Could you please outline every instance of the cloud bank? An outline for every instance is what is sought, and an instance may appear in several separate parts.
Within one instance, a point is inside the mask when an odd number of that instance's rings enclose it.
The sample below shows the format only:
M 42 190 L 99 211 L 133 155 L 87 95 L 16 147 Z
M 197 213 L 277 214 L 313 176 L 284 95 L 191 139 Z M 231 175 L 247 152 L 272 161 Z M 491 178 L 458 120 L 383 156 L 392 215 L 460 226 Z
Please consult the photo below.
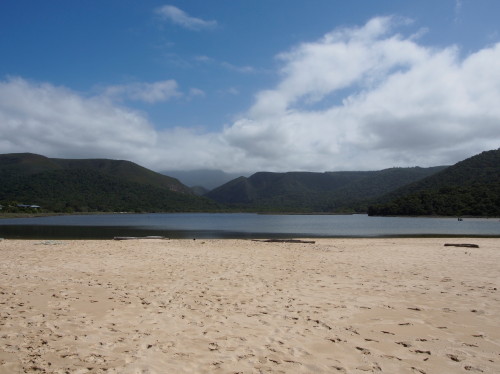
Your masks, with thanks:
M 121 108 L 100 97 L 86 98 L 65 88 L 43 83 L 32 83 L 20 78 L 12 78 L 0 83 L 0 126 L 2 134 L 0 141 L 0 153 L 19 152 L 29 152 L 58 157 L 72 157 L 81 158 L 107 156 L 115 158 L 133 158 L 144 159 L 159 135 L 143 116 L 126 108 Z
M 438 49 L 421 46 L 411 37 L 406 38 L 392 31 L 401 21 L 394 18 L 374 18 L 363 27 L 335 30 L 317 41 L 303 44 L 278 56 L 283 62 L 280 83 L 273 89 L 261 91 L 246 116 L 224 130 L 224 137 L 229 143 L 244 151 L 247 159 L 257 160 L 263 157 L 268 161 L 271 169 L 328 170 L 370 168 L 411 165 L 431 165 L 451 163 L 483 150 L 499 148 L 500 144 L 500 106 L 493 104 L 500 99 L 500 71 L 497 67 L 500 56 L 500 44 L 486 48 L 461 59 L 457 47 Z M 265 162 L 260 162 L 261 169 L 266 167 Z
M 279 84 L 257 93 L 253 104 L 248 111 L 216 133 L 202 133 L 181 126 L 159 131 L 143 114 L 100 97 L 87 97 L 63 87 L 11 77 L 0 83 L 0 153 L 29 151 L 55 157 L 104 157 L 128 159 L 156 170 L 214 168 L 235 172 L 265 170 L 278 171 L 301 170 L 357 170 L 378 169 L 395 166 L 427 166 L 453 163 L 477 153 L 500 147 L 500 68 L 500 44 L 489 46 L 463 57 L 458 47 L 434 48 L 421 45 L 413 35 L 407 37 L 394 31 L 404 25 L 396 18 L 373 18 L 362 27 L 336 29 L 315 41 L 301 44 L 276 56 L 281 66 Z M 148 86 L 118 87 L 119 93 L 155 102 L 176 94 L 179 88 L 166 80 L 156 94 L 142 96 L 141 92 L 156 92 Z

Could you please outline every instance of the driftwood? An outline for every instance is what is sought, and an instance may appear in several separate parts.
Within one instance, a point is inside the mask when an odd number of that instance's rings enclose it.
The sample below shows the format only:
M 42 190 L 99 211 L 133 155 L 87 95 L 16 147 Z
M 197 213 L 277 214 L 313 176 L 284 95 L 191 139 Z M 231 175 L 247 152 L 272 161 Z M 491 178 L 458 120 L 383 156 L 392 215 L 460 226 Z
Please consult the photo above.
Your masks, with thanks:
M 113 238 L 115 239 L 113 240 L 130 240 L 147 239 L 168 239 L 162 236 L 154 236 L 136 237 L 124 237 L 118 236 Z
M 460 247 L 475 248 L 479 248 L 479 245 L 475 244 L 455 244 L 447 243 L 443 245 L 445 246 L 449 246 Z
M 253 239 L 253 241 L 265 242 L 278 243 L 298 243 L 315 244 L 315 241 L 307 241 L 295 239 Z

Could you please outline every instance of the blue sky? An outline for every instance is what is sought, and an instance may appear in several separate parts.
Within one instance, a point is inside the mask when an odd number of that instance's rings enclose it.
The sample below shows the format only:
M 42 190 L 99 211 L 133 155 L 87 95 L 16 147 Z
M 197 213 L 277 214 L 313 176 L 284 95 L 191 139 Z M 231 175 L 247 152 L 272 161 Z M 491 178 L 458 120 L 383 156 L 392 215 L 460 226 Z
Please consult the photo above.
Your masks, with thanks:
M 496 0 L 389 1 L 385 0 L 229 0 L 137 1 L 133 0 L 41 1 L 16 0 L 0 2 L 0 153 L 33 152 L 55 157 L 128 159 L 156 170 L 215 168 L 233 172 L 308 170 L 312 171 L 378 169 L 395 166 L 425 166 L 454 163 L 478 152 L 500 147 L 500 29 L 498 22 L 500 3 Z

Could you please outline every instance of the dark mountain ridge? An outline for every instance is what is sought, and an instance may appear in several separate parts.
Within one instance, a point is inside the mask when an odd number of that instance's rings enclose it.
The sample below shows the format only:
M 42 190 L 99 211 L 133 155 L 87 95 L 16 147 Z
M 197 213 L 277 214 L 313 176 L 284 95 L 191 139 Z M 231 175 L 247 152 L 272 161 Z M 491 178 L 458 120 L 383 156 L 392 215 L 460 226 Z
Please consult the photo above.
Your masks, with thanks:
M 416 182 L 402 187 L 384 196 L 377 200 L 378 204 L 370 206 L 369 215 L 431 215 L 454 216 L 500 216 L 500 149 L 486 151 L 462 161 L 440 172 Z
M 60 212 L 113 211 L 145 211 L 149 212 L 166 211 L 204 211 L 217 209 L 217 205 L 208 199 L 195 196 L 189 188 L 173 178 L 152 171 L 129 161 L 101 159 L 58 159 L 27 153 L 0 155 L 0 201 L 27 204 L 40 205 L 44 210 Z
M 70 159 L 50 158 L 40 155 L 29 153 L 14 153 L 0 155 L 0 173 L 14 172 L 18 175 L 32 175 L 42 172 L 58 170 L 74 170 L 79 169 L 94 170 L 113 177 L 117 177 L 132 182 L 149 185 L 161 188 L 165 188 L 173 191 L 191 194 L 191 190 L 174 178 L 160 174 L 129 161 L 123 160 L 97 159 Z
M 0 205 L 13 206 L 17 203 L 39 205 L 48 211 L 64 212 L 109 211 L 166 212 L 211 211 L 238 211 L 308 213 L 333 213 L 368 212 L 372 215 L 453 215 L 500 216 L 500 149 L 482 153 L 449 167 L 443 166 L 428 168 L 393 168 L 376 171 L 312 172 L 289 172 L 285 173 L 259 172 L 247 177 L 236 178 L 200 197 L 195 195 L 192 190 L 174 178 L 160 174 L 128 161 L 101 159 L 56 159 L 29 153 L 21 153 L 0 155 Z
M 443 170 L 444 166 L 430 168 L 395 168 L 378 171 L 351 171 L 318 173 L 310 172 L 290 172 L 284 173 L 258 172 L 249 177 L 241 177 L 233 180 L 209 192 L 205 196 L 219 202 L 236 208 L 262 211 L 293 212 L 321 212 L 366 211 L 368 201 L 373 198 L 381 196 L 397 188 Z

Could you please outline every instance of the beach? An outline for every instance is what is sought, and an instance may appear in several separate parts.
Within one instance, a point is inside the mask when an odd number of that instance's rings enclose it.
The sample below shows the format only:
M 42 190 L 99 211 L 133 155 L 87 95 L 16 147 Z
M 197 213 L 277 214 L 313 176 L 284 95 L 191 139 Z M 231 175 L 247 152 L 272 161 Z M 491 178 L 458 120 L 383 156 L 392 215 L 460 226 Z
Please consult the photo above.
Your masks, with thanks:
M 126 240 L 0 240 L 0 373 L 330 373 L 500 373 L 500 238 L 372 238 L 366 239 L 312 239 L 315 243 L 275 243 L 247 240 L 186 240 L 148 239 Z M 444 246 L 450 244 L 477 244 L 479 248 Z

